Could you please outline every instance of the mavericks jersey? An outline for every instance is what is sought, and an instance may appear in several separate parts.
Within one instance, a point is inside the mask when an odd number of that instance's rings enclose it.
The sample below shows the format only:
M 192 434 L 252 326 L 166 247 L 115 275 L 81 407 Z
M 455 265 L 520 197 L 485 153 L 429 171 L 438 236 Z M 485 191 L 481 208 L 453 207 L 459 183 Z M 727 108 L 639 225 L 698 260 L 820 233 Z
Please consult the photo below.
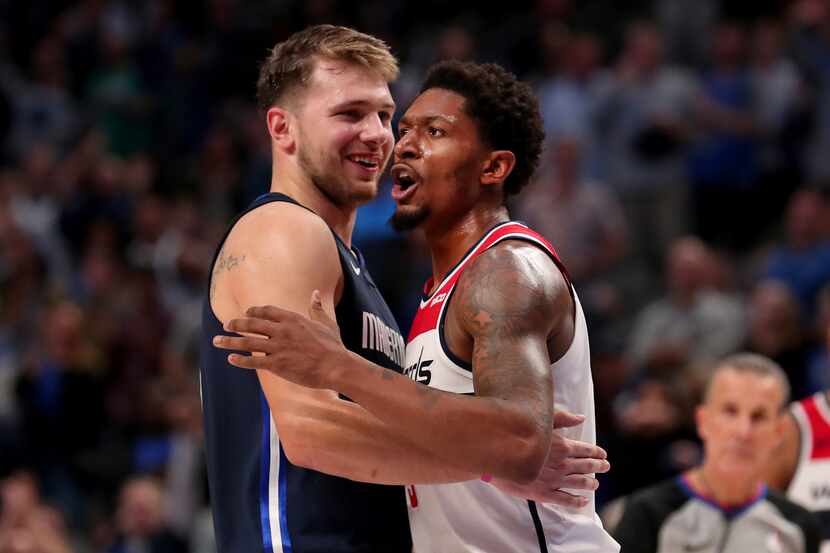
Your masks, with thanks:
M 791 411 L 799 427 L 800 441 L 799 459 L 796 471 L 787 491 L 788 498 L 814 512 L 820 520 L 823 533 L 822 553 L 830 553 L 830 404 L 826 393 L 820 392 L 793 404 Z
M 402 488 L 355 482 L 293 465 L 286 458 L 270 411 L 255 371 L 239 369 L 226 363 L 227 352 L 212 346 L 212 336 L 225 333 L 211 306 L 209 295 L 204 302 L 200 371 L 209 484 L 218 553 L 410 553 L 411 543 Z M 336 317 L 345 347 L 378 364 L 400 372 L 404 343 L 393 317 L 369 275 L 361 255 L 348 247 L 332 232 L 338 249 L 344 281 L 342 297 L 336 308 Z M 271 193 L 260 197 L 239 217 L 264 204 L 277 201 L 297 203 L 286 195 Z
M 616 552 L 620 547 L 604 530 L 594 508 L 592 492 L 568 490 L 592 499 L 584 509 L 571 509 L 512 497 L 481 480 L 447 484 L 406 486 L 411 530 L 416 553 L 447 552 L 493 553 L 570 551 L 577 552 Z M 482 252 L 505 240 L 523 240 L 542 248 L 567 276 L 552 247 L 541 236 L 520 223 L 506 221 L 487 232 L 462 258 L 430 295 L 423 298 L 413 323 L 406 349 L 406 375 L 424 385 L 459 394 L 474 394 L 472 366 L 449 351 L 443 336 L 444 319 L 455 285 L 465 268 Z M 585 415 L 587 420 L 579 426 L 558 431 L 570 438 L 595 443 L 594 401 L 586 322 L 576 293 L 570 286 L 576 309 L 575 334 L 571 345 L 563 357 L 551 366 L 555 387 L 555 408 Z M 429 281 L 426 290 L 433 288 Z

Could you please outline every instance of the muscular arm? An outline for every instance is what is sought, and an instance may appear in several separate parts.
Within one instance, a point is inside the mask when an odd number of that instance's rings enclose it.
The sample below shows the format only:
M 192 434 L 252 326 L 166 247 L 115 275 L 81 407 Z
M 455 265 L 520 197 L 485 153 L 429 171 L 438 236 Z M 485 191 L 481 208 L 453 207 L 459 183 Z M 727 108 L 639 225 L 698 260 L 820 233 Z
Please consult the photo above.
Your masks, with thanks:
M 452 463 L 416 446 L 357 404 L 341 400 L 334 391 L 310 389 L 293 384 L 266 371 L 257 372 L 287 456 L 293 464 L 360 481 L 388 484 L 453 482 L 477 478 L 475 474 L 453 468 Z M 222 322 L 243 316 L 248 307 L 265 303 L 279 306 L 306 315 L 311 290 L 320 289 L 323 307 L 330 317 L 334 317 L 334 299 L 340 272 L 337 250 L 329 230 L 320 220 L 298 207 L 286 204 L 274 204 L 260 208 L 239 222 L 226 243 L 214 269 L 210 301 Z
M 527 248 L 498 246 L 481 255 L 465 270 L 451 301 L 458 307 L 454 309 L 456 320 L 473 341 L 472 360 L 476 397 L 446 393 L 419 385 L 407 378 L 372 364 L 353 354 L 331 360 L 330 385 L 355 400 L 372 413 L 428 450 L 448 461 L 456 460 L 460 468 L 475 473 L 485 472 L 516 482 L 533 481 L 543 465 L 550 447 L 553 407 L 553 385 L 546 343 L 551 330 L 559 327 L 563 319 L 571 319 L 572 307 L 564 279 L 542 252 L 528 254 Z

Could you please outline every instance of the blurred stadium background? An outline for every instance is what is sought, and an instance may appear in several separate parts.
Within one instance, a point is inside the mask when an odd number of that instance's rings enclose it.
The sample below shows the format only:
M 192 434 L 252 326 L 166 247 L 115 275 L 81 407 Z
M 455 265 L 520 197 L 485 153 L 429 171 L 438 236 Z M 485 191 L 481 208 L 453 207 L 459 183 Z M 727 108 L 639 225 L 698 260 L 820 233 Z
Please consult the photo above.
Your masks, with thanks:
M 522 0 L 488 7 L 472 2 L 369 0 L 357 3 L 328 0 L 82 0 L 0 0 L 0 552 L 211 553 L 213 544 L 202 453 L 197 362 L 200 305 L 213 248 L 233 213 L 269 187 L 269 139 L 253 102 L 258 63 L 273 44 L 311 23 L 342 23 L 384 38 L 401 60 L 402 74 L 392 90 L 403 112 L 430 63 L 447 57 L 499 62 L 533 84 L 539 95 L 548 138 L 544 161 L 534 181 L 511 205 L 514 217 L 527 221 L 551 240 L 570 269 L 589 316 L 600 444 L 607 448 L 614 466 L 598 493 L 599 505 L 696 464 L 701 454 L 690 416 L 712 359 L 741 349 L 760 352 L 783 364 L 797 399 L 830 385 L 830 8 L 829 0 L 638 0 Z M 430 263 L 417 236 L 398 236 L 385 223 L 393 208 L 386 183 L 377 202 L 360 209 L 355 238 L 403 328 L 407 329 Z

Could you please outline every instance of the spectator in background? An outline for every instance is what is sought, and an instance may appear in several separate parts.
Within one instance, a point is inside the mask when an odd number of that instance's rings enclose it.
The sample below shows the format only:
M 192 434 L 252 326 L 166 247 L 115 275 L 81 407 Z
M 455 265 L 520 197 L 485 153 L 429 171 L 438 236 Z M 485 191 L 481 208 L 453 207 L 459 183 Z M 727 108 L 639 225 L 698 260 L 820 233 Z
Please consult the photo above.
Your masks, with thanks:
M 810 87 L 814 112 L 811 118 L 813 124 L 807 146 L 803 152 L 807 179 L 813 180 L 830 178 L 830 158 L 827 154 L 830 149 L 830 6 L 823 0 L 797 0 L 791 3 L 789 14 L 792 32 L 792 45 L 795 57 Z
M 69 553 L 77 549 L 69 541 L 61 513 L 52 507 L 42 504 L 35 480 L 31 474 L 19 471 L 0 482 L 0 501 L 2 505 L 0 512 L 0 553 Z
M 750 76 L 752 80 L 754 102 L 759 132 L 759 198 L 753 205 L 754 216 L 761 221 L 760 231 L 768 220 L 777 221 L 788 198 L 802 177 L 800 153 L 806 139 L 806 92 L 802 78 L 795 64 L 785 53 L 785 29 L 775 21 L 766 20 L 758 23 L 753 30 Z
M 36 143 L 48 140 L 52 146 L 60 150 L 70 146 L 78 131 L 81 122 L 75 101 L 70 95 L 68 88 L 68 78 L 63 46 L 58 34 L 52 34 L 41 39 L 36 46 L 31 59 L 30 79 L 14 79 L 12 75 L 6 73 L 7 89 L 10 94 L 12 114 L 11 131 L 5 146 L 14 157 L 25 155 Z
M 17 400 L 22 412 L 21 446 L 26 453 L 27 466 L 34 468 L 46 492 L 79 521 L 85 515 L 79 483 L 87 476 L 82 469 L 82 456 L 97 445 L 104 423 L 100 378 L 94 373 L 95 365 L 94 351 L 85 335 L 85 314 L 78 305 L 64 302 L 42 310 L 39 326 L 43 340 L 26 352 L 27 357 L 17 384 Z
M 786 210 L 785 229 L 786 235 L 784 241 L 768 254 L 762 273 L 762 278 L 779 280 L 787 284 L 798 299 L 802 313 L 807 317 L 813 316 L 816 297 L 821 287 L 830 281 L 830 238 L 827 234 L 827 223 L 828 203 L 825 197 L 820 191 L 810 188 L 801 188 L 791 197 Z
M 759 131 L 752 83 L 746 62 L 747 38 L 744 29 L 734 24 L 724 23 L 715 31 L 712 49 L 711 68 L 702 74 L 701 90 L 697 100 L 696 118 L 701 122 L 701 132 L 690 158 L 695 231 L 705 242 L 734 249 L 741 249 L 751 245 L 766 221 L 758 218 L 754 211 L 746 209 L 747 202 L 753 202 L 759 172 L 757 135 Z
M 597 108 L 597 132 L 604 155 L 605 179 L 618 193 L 632 227 L 632 253 L 654 270 L 659 266 L 662 254 L 670 242 L 686 231 L 685 210 L 686 184 L 685 158 L 696 84 L 688 75 L 665 64 L 663 58 L 663 36 L 653 24 L 639 22 L 626 28 L 624 48 L 607 86 L 600 92 Z
M 780 281 L 766 280 L 757 284 L 749 297 L 748 318 L 749 328 L 747 336 L 746 349 L 769 357 L 778 363 L 786 372 L 792 388 L 794 397 L 805 397 L 810 391 L 807 386 L 806 370 L 811 344 L 803 326 L 801 312 L 796 298 L 789 287 Z
M 819 522 L 807 511 L 767 488 L 762 482 L 765 465 L 774 449 L 783 421 L 783 413 L 789 393 L 786 377 L 774 362 L 757 355 L 741 354 L 724 358 L 717 366 L 708 383 L 703 402 L 695 412 L 696 427 L 704 445 L 705 456 L 702 464 L 667 482 L 639 491 L 624 502 L 623 515 L 613 532 L 625 552 L 666 553 L 685 550 L 721 552 L 777 551 L 791 553 L 818 553 Z
M 699 452 L 694 441 L 691 414 L 710 364 L 722 356 L 735 351 L 742 343 L 746 330 L 743 304 L 739 298 L 716 288 L 717 260 L 707 246 L 697 238 L 685 237 L 674 242 L 666 261 L 666 294 L 646 306 L 636 318 L 627 341 L 626 361 L 629 381 L 613 401 L 613 412 L 617 435 L 610 436 L 620 450 L 636 449 L 639 453 L 634 456 L 617 455 L 616 469 L 626 476 L 619 492 L 623 493 L 652 483 L 686 468 L 697 461 Z
M 605 76 L 600 70 L 602 51 L 601 45 L 596 36 L 588 33 L 570 33 L 561 28 L 561 45 L 551 55 L 557 55 L 556 64 L 559 70 L 556 74 L 541 82 L 538 88 L 541 112 L 545 127 L 546 139 L 549 148 L 555 148 L 558 142 L 579 142 L 582 153 L 577 171 L 595 178 L 601 174 L 596 146 L 595 125 L 597 96 Z
M 718 18 L 720 10 L 720 2 L 716 0 L 696 0 L 694 9 L 689 9 L 690 5 L 686 0 L 655 0 L 654 5 L 654 11 L 660 27 L 665 34 L 667 57 L 670 63 L 691 67 L 698 67 L 704 64 L 706 55 L 707 39 L 711 35 L 711 31 Z
M 743 306 L 738 300 L 712 288 L 711 275 L 712 253 L 702 241 L 693 237 L 685 237 L 673 243 L 666 262 L 666 295 L 649 304 L 636 319 L 629 340 L 628 361 L 632 371 L 652 375 L 668 375 L 690 364 L 704 364 L 736 350 L 744 340 L 746 329 Z
M 104 133 L 109 151 L 120 156 L 128 156 L 136 152 L 148 149 L 152 145 L 151 132 L 151 115 L 154 108 L 151 97 L 146 90 L 136 63 L 131 56 L 131 45 L 126 36 L 116 28 L 103 27 L 99 38 L 101 42 L 99 49 L 103 56 L 103 62 L 91 76 L 87 86 L 87 97 L 96 116 L 97 125 Z
M 164 501 L 164 494 L 160 483 L 151 477 L 133 477 L 126 482 L 121 492 L 116 516 L 117 524 L 117 536 L 114 542 L 106 549 L 106 553 L 187 553 L 187 543 L 175 535 L 170 529 L 165 521 L 163 509 Z

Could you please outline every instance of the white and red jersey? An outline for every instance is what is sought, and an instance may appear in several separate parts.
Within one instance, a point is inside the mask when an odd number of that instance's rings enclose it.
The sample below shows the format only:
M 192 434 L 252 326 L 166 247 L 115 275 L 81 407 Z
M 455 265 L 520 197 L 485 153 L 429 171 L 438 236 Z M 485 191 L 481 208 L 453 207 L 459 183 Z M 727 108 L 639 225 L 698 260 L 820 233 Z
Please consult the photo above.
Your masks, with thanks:
M 830 405 L 826 393 L 821 392 L 792 404 L 791 411 L 799 427 L 800 447 L 798 465 L 787 492 L 788 497 L 795 502 L 816 513 L 822 523 L 823 539 L 821 553 L 830 553 Z
M 592 492 L 569 490 L 592 499 L 584 509 L 573 509 L 525 500 L 506 494 L 489 484 L 477 480 L 450 484 L 406 486 L 412 536 L 416 553 L 497 553 L 566 551 L 571 552 L 617 552 L 620 546 L 604 531 L 595 510 Z M 521 223 L 505 222 L 490 230 L 478 241 L 437 286 L 427 283 L 426 289 L 433 291 L 423 298 L 413 323 L 406 349 L 406 375 L 422 384 L 452 393 L 474 394 L 472 366 L 449 351 L 443 337 L 444 318 L 456 283 L 466 267 L 482 252 L 505 240 L 522 240 L 536 245 L 548 254 L 567 278 L 567 274 L 552 247 L 545 239 Z M 584 314 L 575 292 L 571 286 L 575 307 L 575 334 L 569 349 L 552 367 L 555 389 L 555 408 L 585 415 L 586 421 L 579 426 L 558 431 L 570 438 L 595 443 L 595 417 L 588 337 Z

